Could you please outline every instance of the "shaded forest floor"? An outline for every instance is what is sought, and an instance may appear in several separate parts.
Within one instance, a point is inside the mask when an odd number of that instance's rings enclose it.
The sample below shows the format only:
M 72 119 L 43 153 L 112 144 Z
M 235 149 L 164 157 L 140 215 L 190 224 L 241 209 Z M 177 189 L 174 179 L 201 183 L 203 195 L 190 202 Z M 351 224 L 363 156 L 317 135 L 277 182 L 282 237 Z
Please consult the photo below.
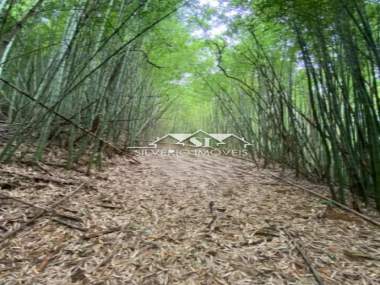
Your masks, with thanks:
M 107 170 L 88 177 L 83 174 L 52 167 L 38 169 L 30 168 L 19 169 L 14 166 L 0 166 L 1 193 L 23 200 L 18 202 L 11 199 L 0 198 L 0 284 L 217 284 L 316 284 L 315 277 L 295 246 L 299 247 L 326 284 L 380 284 L 380 244 L 379 229 L 353 215 L 331 207 L 312 196 L 271 177 L 269 170 L 258 170 L 248 162 L 226 157 L 196 157 L 186 156 L 179 158 L 150 156 L 140 158 L 142 165 L 133 165 L 121 156 L 108 163 Z M 42 212 L 41 217 L 35 218 L 34 223 L 24 228 L 13 237 L 6 238 L 12 231 Z M 295 181 L 323 194 L 327 189 L 302 181 Z M 49 206 L 66 198 L 52 210 Z

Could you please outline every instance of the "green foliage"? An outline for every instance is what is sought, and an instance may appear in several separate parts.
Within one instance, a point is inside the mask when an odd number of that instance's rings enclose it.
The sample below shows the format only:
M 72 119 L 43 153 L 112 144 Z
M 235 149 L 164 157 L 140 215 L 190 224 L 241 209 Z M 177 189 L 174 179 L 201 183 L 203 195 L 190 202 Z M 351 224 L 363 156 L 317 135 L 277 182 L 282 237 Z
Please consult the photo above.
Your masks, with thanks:
M 0 31 L 0 77 L 10 84 L 1 84 L 0 117 L 16 128 L 0 154 L 0 160 L 5 161 L 15 157 L 20 147 L 33 146 L 33 159 L 42 160 L 48 148 L 54 145 L 66 150 L 68 165 L 72 166 L 82 158 L 87 158 L 89 169 L 94 164 L 100 165 L 102 154 L 114 146 L 119 149 L 168 132 L 190 132 L 201 129 L 211 132 L 230 132 L 237 133 L 252 141 L 254 146 L 252 155 L 265 166 L 278 164 L 292 168 L 299 174 L 328 184 L 333 198 L 344 202 L 349 192 L 354 201 L 375 202 L 380 210 L 380 98 L 379 94 L 380 48 L 379 33 L 380 6 L 376 1 L 324 0 L 242 0 L 220 1 L 219 6 L 201 5 L 198 1 L 122 0 L 100 1 L 80 0 L 58 1 L 42 1 L 35 11 L 31 10 L 38 1 L 25 0 L 21 1 L 6 1 L 1 11 L 2 27 Z

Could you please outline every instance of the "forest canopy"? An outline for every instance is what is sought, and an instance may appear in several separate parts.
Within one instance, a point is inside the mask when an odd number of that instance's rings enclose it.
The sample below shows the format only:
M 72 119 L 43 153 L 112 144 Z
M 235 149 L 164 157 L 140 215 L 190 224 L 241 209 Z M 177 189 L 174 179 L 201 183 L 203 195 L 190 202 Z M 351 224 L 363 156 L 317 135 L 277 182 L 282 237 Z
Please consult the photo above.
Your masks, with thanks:
M 49 149 L 56 147 L 67 152 L 67 168 L 86 157 L 90 166 L 101 163 L 103 154 L 112 150 L 118 152 L 167 132 L 191 132 L 201 128 L 211 132 L 236 133 L 253 142 L 252 159 L 264 165 L 277 164 L 293 169 L 298 174 L 328 184 L 333 198 L 344 202 L 348 193 L 367 203 L 374 201 L 380 211 L 380 88 L 380 1 L 350 0 L 196 0 L 192 1 L 126 0 L 2 0 L 0 4 L 0 125 L 0 160 L 4 162 L 28 156 L 34 161 L 44 161 Z

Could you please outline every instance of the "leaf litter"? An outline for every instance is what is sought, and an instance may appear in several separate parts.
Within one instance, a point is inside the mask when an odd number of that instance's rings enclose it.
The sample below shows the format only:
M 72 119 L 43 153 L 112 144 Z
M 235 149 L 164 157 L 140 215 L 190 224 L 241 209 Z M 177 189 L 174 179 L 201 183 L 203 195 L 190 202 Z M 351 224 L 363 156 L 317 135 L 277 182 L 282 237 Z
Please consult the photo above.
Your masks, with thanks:
M 269 173 L 281 174 L 274 170 L 261 170 L 253 167 L 250 163 L 227 157 L 168 157 L 149 156 L 140 158 L 142 164 L 132 165 L 124 157 L 117 157 L 108 163 L 107 170 L 89 177 L 79 172 L 67 171 L 46 165 L 43 170 L 30 167 L 21 170 L 19 166 L 1 166 L 1 193 L 32 203 L 36 208 L 11 199 L 0 198 L 0 238 L 28 221 L 43 207 L 48 207 L 58 200 L 71 193 L 82 183 L 86 185 L 12 238 L 2 241 L 0 245 L 0 284 L 234 284 L 318 284 L 317 274 L 324 284 L 380 284 L 380 246 L 379 229 L 346 212 L 323 203 L 319 199 L 272 178 Z M 326 195 L 325 187 L 298 180 L 292 180 Z

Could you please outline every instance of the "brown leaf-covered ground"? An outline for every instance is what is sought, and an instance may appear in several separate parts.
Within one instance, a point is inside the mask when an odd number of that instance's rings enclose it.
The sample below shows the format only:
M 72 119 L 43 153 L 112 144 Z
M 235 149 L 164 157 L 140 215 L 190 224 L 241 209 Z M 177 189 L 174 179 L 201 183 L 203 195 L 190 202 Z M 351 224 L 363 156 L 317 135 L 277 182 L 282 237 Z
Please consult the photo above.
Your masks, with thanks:
M 380 242 L 379 229 L 350 214 L 324 204 L 318 199 L 270 176 L 270 170 L 258 170 L 251 163 L 232 158 L 220 157 L 197 157 L 185 155 L 178 158 L 153 156 L 141 157 L 141 165 L 130 164 L 126 158 L 119 157 L 110 162 L 106 171 L 87 177 L 80 173 L 52 167 L 40 169 L 30 168 L 20 169 L 13 166 L 1 166 L 1 192 L 45 208 L 77 188 L 82 181 L 88 183 L 53 211 L 45 215 L 10 239 L 0 238 L 0 284 L 240 284 L 316 284 L 315 278 L 294 244 L 300 246 L 325 284 L 380 284 Z M 21 225 L 41 210 L 3 197 L 0 201 L 0 235 L 4 236 Z M 326 189 L 302 181 L 295 181 L 323 194 Z M 42 176 L 60 178 L 51 182 Z

